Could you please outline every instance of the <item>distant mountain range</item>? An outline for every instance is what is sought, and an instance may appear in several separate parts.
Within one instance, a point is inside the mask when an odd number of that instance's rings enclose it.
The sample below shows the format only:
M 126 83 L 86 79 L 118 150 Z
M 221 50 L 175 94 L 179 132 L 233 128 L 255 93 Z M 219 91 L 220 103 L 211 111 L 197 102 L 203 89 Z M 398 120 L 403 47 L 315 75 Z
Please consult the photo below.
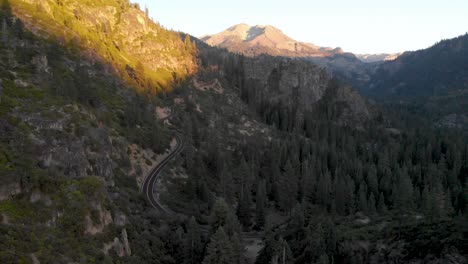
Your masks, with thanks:
M 314 44 L 302 42 L 293 39 L 285 34 L 279 29 L 269 25 L 260 25 L 252 26 L 242 23 L 231 27 L 219 33 L 212 35 L 207 35 L 200 38 L 203 41 L 212 46 L 216 46 L 228 49 L 230 51 L 243 54 L 250 57 L 262 54 L 266 54 L 274 56 L 297 57 L 308 58 L 320 58 L 333 57 L 343 55 L 349 58 L 358 59 L 363 62 L 370 63 L 396 59 L 401 54 L 356 54 L 345 52 L 340 48 L 322 47 Z
M 424 105 L 426 112 L 437 113 L 441 116 L 445 116 L 445 121 L 464 120 L 462 125 L 468 127 L 468 34 L 455 38 L 441 41 L 429 48 L 412 52 L 405 52 L 395 60 L 382 63 L 376 67 L 369 81 L 356 86 L 363 94 L 382 100 L 410 104 L 418 103 Z M 459 121 L 456 125 L 451 124 L 448 126 L 461 126 Z M 459 118 L 453 118 L 457 115 L 463 115 Z
M 356 57 L 362 61 L 368 63 L 378 62 L 385 61 L 391 61 L 396 59 L 403 53 L 396 53 L 390 54 L 384 53 L 380 53 L 378 54 L 356 54 Z
M 260 25 L 252 26 L 245 24 L 239 24 L 229 28 L 224 31 L 214 35 L 203 36 L 201 40 L 212 46 L 216 46 L 225 48 L 233 52 L 241 53 L 247 56 L 256 56 L 262 54 L 268 54 L 274 56 L 301 57 L 325 57 L 343 53 L 342 48 L 336 48 L 320 47 L 309 43 L 299 42 L 284 34 L 281 30 L 269 25 Z
M 265 54 L 277 56 L 301 58 L 312 62 L 326 69 L 335 76 L 351 84 L 362 93 L 373 98 L 390 102 L 396 102 L 412 104 L 417 103 L 423 107 L 425 112 L 437 113 L 441 118 L 450 115 L 463 115 L 461 119 L 466 120 L 468 104 L 468 34 L 457 38 L 442 41 L 427 49 L 417 51 L 392 54 L 356 54 L 345 52 L 340 48 L 328 48 L 297 41 L 287 36 L 280 30 L 272 26 L 250 26 L 246 24 L 239 24 L 217 34 L 203 37 L 203 41 L 210 45 L 225 48 L 232 52 L 243 54 L 250 57 Z M 460 120 L 460 118 L 450 118 L 446 120 Z
M 264 26 L 262 25 L 252 26 L 245 24 L 237 24 L 217 34 L 204 36 L 199 39 L 210 45 L 225 48 L 230 51 L 236 53 L 240 53 L 249 57 L 254 57 L 263 54 L 267 54 L 273 56 L 300 58 L 310 61 L 324 68 L 334 75 L 350 82 L 355 86 L 360 86 L 370 80 L 372 72 L 376 65 L 387 60 L 395 59 L 400 54 L 355 54 L 348 52 L 344 52 L 341 48 L 321 47 L 314 44 L 297 41 L 286 35 L 281 30 L 269 25 Z
M 417 97 L 443 96 L 449 94 L 456 93 L 468 89 L 468 34 L 455 38 L 441 41 L 429 48 L 412 52 L 405 52 L 395 60 L 385 62 L 379 65 L 366 90 L 376 96 Z

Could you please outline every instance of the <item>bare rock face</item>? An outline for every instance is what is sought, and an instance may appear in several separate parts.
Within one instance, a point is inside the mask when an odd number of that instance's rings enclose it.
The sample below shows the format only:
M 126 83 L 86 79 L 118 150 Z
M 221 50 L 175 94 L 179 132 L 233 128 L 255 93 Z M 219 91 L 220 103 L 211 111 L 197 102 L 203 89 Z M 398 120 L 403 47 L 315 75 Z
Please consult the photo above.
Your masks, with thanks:
M 101 204 L 98 204 L 94 206 L 96 211 L 98 212 L 99 222 L 100 223 L 94 223 L 89 214 L 85 218 L 85 228 L 86 226 L 85 233 L 87 234 L 96 235 L 94 234 L 102 233 L 105 227 L 113 223 L 111 212 L 102 208 Z
M 365 101 L 365 99 L 356 91 L 349 86 L 342 86 L 337 90 L 336 97 L 337 102 L 343 102 L 347 107 L 340 117 L 339 123 L 349 125 L 361 123 L 359 121 L 371 119 L 372 115 L 372 111 L 369 108 L 369 103 Z
M 453 113 L 446 116 L 445 116 L 436 123 L 436 126 L 442 127 L 455 128 L 460 128 L 458 129 L 467 128 L 468 126 L 468 115 L 460 114 Z
M 253 81 L 256 89 L 263 89 L 271 93 L 277 100 L 294 104 L 298 104 L 302 109 L 309 110 L 314 103 L 321 99 L 325 92 L 330 78 L 326 73 L 317 67 L 308 63 L 296 60 L 284 59 L 279 59 L 265 56 L 254 59 L 245 60 L 244 65 L 244 71 L 245 79 Z
M 165 29 L 154 22 L 135 6 L 125 1 L 112 0 L 100 1 L 98 5 L 93 1 L 67 1 L 66 5 L 54 0 L 40 0 L 34 1 L 26 0 L 20 5 L 11 5 L 15 14 L 22 19 L 28 29 L 37 34 L 45 37 L 54 36 L 59 38 L 61 43 L 76 45 L 84 48 L 83 52 L 91 61 L 102 60 L 114 65 L 118 71 L 122 72 L 137 68 L 140 66 L 154 77 L 156 73 L 162 73 L 157 81 L 168 83 L 172 81 L 173 77 L 170 73 L 176 73 L 178 77 L 189 76 L 197 70 L 197 61 L 193 53 L 192 47 L 188 47 L 177 33 Z M 37 69 L 47 72 L 47 58 L 40 56 L 33 59 Z M 32 17 L 29 10 L 37 8 L 42 9 L 44 15 L 39 23 Z
M 119 212 L 117 212 L 114 217 L 114 223 L 116 226 L 120 226 L 121 227 L 126 225 L 127 223 L 127 218 L 123 213 Z
M 341 124 L 355 126 L 372 118 L 372 113 L 369 103 L 354 90 L 349 86 L 334 83 L 331 76 L 323 69 L 308 62 L 296 59 L 281 58 L 266 56 L 260 56 L 255 58 L 245 58 L 243 61 L 244 89 L 248 90 L 255 90 L 255 93 L 260 94 L 271 103 L 277 103 L 297 109 L 299 114 L 303 113 L 307 111 L 312 111 L 319 101 L 326 100 L 326 104 L 340 105 L 343 109 L 337 121 Z
M 42 196 L 41 192 L 37 190 L 33 191 L 30 197 L 30 201 L 31 203 L 35 203 L 41 200 Z
M 108 255 L 110 250 L 114 250 L 119 257 L 129 256 L 131 255 L 131 251 L 128 240 L 127 232 L 125 228 L 123 228 L 121 236 L 121 240 L 117 237 L 115 237 L 113 241 L 109 243 L 104 244 L 104 246 L 103 250 L 104 254 Z
M 9 225 L 9 219 L 7 215 L 3 213 L 1 213 L 0 216 L 0 223 L 4 225 Z
M 33 56 L 32 63 L 34 66 L 35 64 L 36 70 L 39 73 L 49 73 L 49 69 L 47 56 L 45 55 L 38 55 L 34 57 Z
M 115 237 L 113 241 L 110 243 L 104 244 L 104 248 L 103 250 L 104 254 L 108 255 L 110 250 L 113 249 L 119 257 L 121 257 L 125 256 L 125 252 L 124 247 L 119 238 Z
M 9 199 L 13 196 L 21 193 L 22 191 L 21 187 L 19 183 L 10 183 L 12 184 L 0 185 L 0 201 L 8 200 Z
M 125 251 L 125 253 L 128 257 L 129 256 L 131 255 L 131 251 L 128 239 L 128 237 L 126 229 L 124 228 L 122 231 L 122 239 Z
M 30 255 L 32 263 L 35 264 L 40 264 L 40 262 L 38 258 L 37 258 L 35 254 L 32 254 Z
M 334 49 L 332 48 L 320 47 L 309 43 L 299 42 L 289 37 L 280 30 L 270 25 L 260 25 L 252 26 L 245 24 L 239 24 L 229 28 L 224 31 L 214 35 L 201 37 L 201 40 L 212 46 L 217 46 L 228 49 L 233 52 L 241 53 L 247 56 L 257 56 L 263 54 L 268 54 L 274 56 L 301 57 L 325 57 L 337 54 L 341 54 L 342 50 L 338 48 Z

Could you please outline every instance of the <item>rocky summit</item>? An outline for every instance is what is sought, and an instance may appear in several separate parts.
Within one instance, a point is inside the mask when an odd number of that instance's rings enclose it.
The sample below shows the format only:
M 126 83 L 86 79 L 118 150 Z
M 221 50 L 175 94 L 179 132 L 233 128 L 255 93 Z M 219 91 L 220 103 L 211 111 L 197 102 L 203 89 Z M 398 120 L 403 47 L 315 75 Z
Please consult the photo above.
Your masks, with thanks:
M 269 25 L 260 25 L 252 26 L 245 24 L 239 24 L 229 28 L 226 30 L 217 34 L 202 37 L 201 40 L 205 41 L 209 45 L 222 47 L 234 52 L 242 53 L 248 56 L 254 56 L 262 54 L 267 54 L 275 56 L 300 57 L 321 57 L 344 53 L 339 47 L 335 49 L 331 48 L 320 47 L 313 44 L 299 42 L 285 35 L 281 30 Z

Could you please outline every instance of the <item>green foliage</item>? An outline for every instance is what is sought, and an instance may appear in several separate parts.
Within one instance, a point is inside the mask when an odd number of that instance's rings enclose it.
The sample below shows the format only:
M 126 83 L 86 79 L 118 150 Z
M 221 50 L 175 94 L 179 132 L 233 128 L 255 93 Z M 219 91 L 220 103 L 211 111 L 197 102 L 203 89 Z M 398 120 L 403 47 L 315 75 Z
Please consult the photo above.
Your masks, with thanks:
M 139 90 L 145 90 L 154 94 L 160 90 L 168 88 L 171 82 L 175 81 L 173 73 L 180 77 L 190 74 L 190 69 L 194 63 L 193 56 L 196 52 L 196 46 L 191 42 L 184 43 L 177 33 L 167 30 L 155 24 L 140 11 L 138 7 L 117 0 L 109 1 L 80 1 L 81 8 L 77 9 L 69 9 L 67 5 L 57 1 L 48 1 L 46 6 L 42 2 L 32 3 L 16 0 L 11 0 L 12 4 L 17 8 L 22 19 L 29 20 L 33 19 L 36 28 L 59 40 L 63 44 L 78 50 L 94 52 L 115 69 L 127 84 L 134 86 Z M 129 33 L 118 30 L 134 31 L 136 27 L 142 31 L 131 32 L 131 34 L 137 34 L 136 38 L 142 41 L 142 48 L 151 49 L 153 59 L 160 60 L 170 57 L 179 62 L 175 65 L 170 65 L 166 67 L 157 67 L 149 57 L 140 53 L 126 37 Z M 122 16 L 144 17 L 145 29 L 151 31 L 143 33 L 143 27 L 139 21 L 129 27 L 124 26 L 119 22 Z M 104 14 L 113 17 L 106 20 L 94 19 L 98 16 L 95 11 L 105 7 L 114 7 L 117 12 L 116 14 L 110 13 Z M 154 48 L 155 44 L 166 46 L 164 50 Z M 135 74 L 131 74 L 126 70 L 129 68 L 136 69 Z M 26 17 L 22 14 L 31 14 Z M 44 12 L 46 9 L 51 12 Z
M 213 49 L 199 56 L 207 70 L 198 76 L 222 82 L 225 95 L 193 90 L 190 80 L 181 81 L 189 69 L 152 68 L 149 61 L 129 53 L 125 41 L 104 22 L 88 27 L 89 11 L 78 8 L 72 12 L 67 1 L 50 1 L 52 16 L 41 3 L 12 1 L 19 12 L 31 14 L 39 30 L 46 30 L 57 37 L 48 42 L 18 30 L 9 18 L 6 26 L 8 41 L 0 45 L 1 60 L 16 62 L 0 64 L 0 75 L 3 81 L 0 108 L 0 172 L 2 184 L 19 183 L 24 193 L 0 204 L 0 211 L 11 223 L 11 229 L 0 224 L 0 261 L 7 263 L 26 259 L 33 251 L 43 263 L 79 262 L 88 263 L 124 262 L 135 263 L 241 263 L 242 247 L 241 223 L 244 229 L 265 229 L 265 246 L 257 262 L 264 263 L 279 260 L 289 263 L 342 263 L 337 260 L 351 254 L 345 247 L 350 240 L 391 241 L 399 236 L 416 242 L 412 252 L 441 238 L 452 246 L 463 245 L 462 232 L 452 227 L 452 217 L 467 213 L 466 169 L 467 157 L 466 133 L 441 130 L 419 125 L 398 127 L 402 133 L 388 133 L 384 119 L 372 121 L 362 129 L 337 125 L 347 106 L 337 100 L 340 83 L 328 82 L 326 95 L 309 111 L 300 112 L 294 104 L 276 100 L 272 94 L 260 92 L 258 82 L 245 77 L 243 61 L 247 58 Z M 182 130 L 185 146 L 181 161 L 175 171 L 189 174 L 173 180 L 169 192 L 172 203 L 194 217 L 187 221 L 158 214 L 146 204 L 143 194 L 139 194 L 135 179 L 127 175 L 131 164 L 125 154 L 127 146 L 108 145 L 89 134 L 98 129 L 109 131 L 111 141 L 116 141 L 123 137 L 124 145 L 131 142 L 161 153 L 167 148 L 171 132 L 155 120 L 154 109 L 162 100 L 171 101 L 176 98 L 185 101 L 172 109 L 178 114 L 170 120 L 172 125 Z M 82 140 L 92 156 L 107 150 L 119 165 L 114 171 L 115 185 L 105 183 L 101 175 L 72 178 L 68 168 L 40 166 L 37 161 L 41 153 L 32 142 L 39 135 L 50 141 L 67 142 L 71 139 Z M 104 257 L 102 246 L 120 235 L 121 230 L 112 224 L 97 236 L 84 235 L 85 219 L 88 215 L 96 225 L 101 220 L 96 203 L 112 211 L 114 217 L 121 211 L 127 216 L 125 222 L 134 255 L 119 259 L 114 253 Z M 188 62 L 203 44 L 196 44 L 188 35 L 183 42 L 177 34 L 157 27 L 157 35 L 144 35 L 139 40 L 145 45 L 152 41 L 169 49 L 167 55 L 189 68 Z M 136 12 L 127 1 L 90 1 L 80 1 L 83 7 L 100 10 L 104 6 L 114 5 L 118 21 L 127 12 Z M 23 115 L 53 120 L 67 119 L 70 123 L 63 131 L 36 128 L 23 121 Z M 155 100 L 154 94 L 176 78 L 181 87 L 172 93 Z M 30 203 L 29 195 L 35 189 L 53 200 L 49 206 L 42 200 Z M 266 221 L 271 213 L 289 220 L 273 229 Z M 85 59 L 80 51 L 94 49 L 106 63 Z M 269 88 L 276 90 L 282 75 L 277 71 L 272 73 L 268 81 Z M 202 236 L 198 223 L 209 223 L 210 242 Z M 434 226 L 442 221 L 450 232 L 434 232 Z M 25 46 L 16 46 L 14 53 L 9 45 L 21 39 Z M 243 135 L 238 129 L 247 127 L 248 120 L 252 129 Z M 38 62 L 44 55 L 48 59 L 47 67 Z M 439 253 L 440 243 L 427 252 Z M 37 225 L 55 219 L 50 227 Z M 419 231 L 430 235 L 416 240 Z M 94 157 L 87 160 L 94 169 L 96 161 Z M 390 219 L 398 215 L 398 226 Z M 411 220 L 422 215 L 423 220 Z
M 206 251 L 207 251 L 204 259 L 202 263 L 205 264 L 232 264 L 236 263 L 235 259 L 233 246 L 231 244 L 228 237 L 224 231 L 222 227 L 219 227 L 217 231 L 211 236 L 210 241 L 207 247 Z
M 38 205 L 32 205 L 29 201 L 17 199 L 13 199 L 15 200 L 10 200 L 4 201 L 0 203 L 0 213 L 5 213 L 8 217 L 9 220 L 15 223 L 31 224 L 36 223 L 44 223 L 49 217 L 48 210 Z

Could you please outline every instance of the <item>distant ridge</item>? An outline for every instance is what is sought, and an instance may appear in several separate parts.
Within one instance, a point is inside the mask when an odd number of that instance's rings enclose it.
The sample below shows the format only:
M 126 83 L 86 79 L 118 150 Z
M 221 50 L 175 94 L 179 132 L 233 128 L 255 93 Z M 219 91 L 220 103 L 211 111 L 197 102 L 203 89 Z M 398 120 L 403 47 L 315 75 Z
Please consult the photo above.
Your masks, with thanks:
M 216 46 L 226 48 L 231 51 L 241 53 L 247 56 L 256 56 L 262 54 L 268 54 L 274 56 L 301 57 L 326 57 L 344 53 L 341 48 L 336 48 L 320 47 L 309 43 L 299 42 L 284 34 L 281 30 L 269 25 L 260 25 L 252 26 L 243 23 L 235 25 L 218 34 L 201 37 L 201 40 L 212 46 Z
M 274 56 L 297 57 L 317 59 L 322 58 L 334 57 L 343 55 L 349 58 L 355 58 L 357 62 L 373 63 L 393 60 L 400 56 L 400 53 L 392 54 L 380 53 L 382 54 L 354 54 L 349 52 L 345 52 L 340 48 L 322 47 L 314 44 L 297 41 L 283 33 L 281 30 L 270 25 L 259 25 L 253 26 L 243 23 L 230 27 L 222 32 L 212 35 L 206 35 L 199 38 L 210 45 L 225 48 L 232 52 L 241 53 L 247 56 L 253 57 L 262 54 L 268 54 Z
M 396 59 L 403 53 L 396 53 L 390 54 L 384 53 L 380 53 L 378 54 L 356 54 L 356 57 L 362 61 L 368 63 L 378 62 L 385 61 L 391 61 Z

